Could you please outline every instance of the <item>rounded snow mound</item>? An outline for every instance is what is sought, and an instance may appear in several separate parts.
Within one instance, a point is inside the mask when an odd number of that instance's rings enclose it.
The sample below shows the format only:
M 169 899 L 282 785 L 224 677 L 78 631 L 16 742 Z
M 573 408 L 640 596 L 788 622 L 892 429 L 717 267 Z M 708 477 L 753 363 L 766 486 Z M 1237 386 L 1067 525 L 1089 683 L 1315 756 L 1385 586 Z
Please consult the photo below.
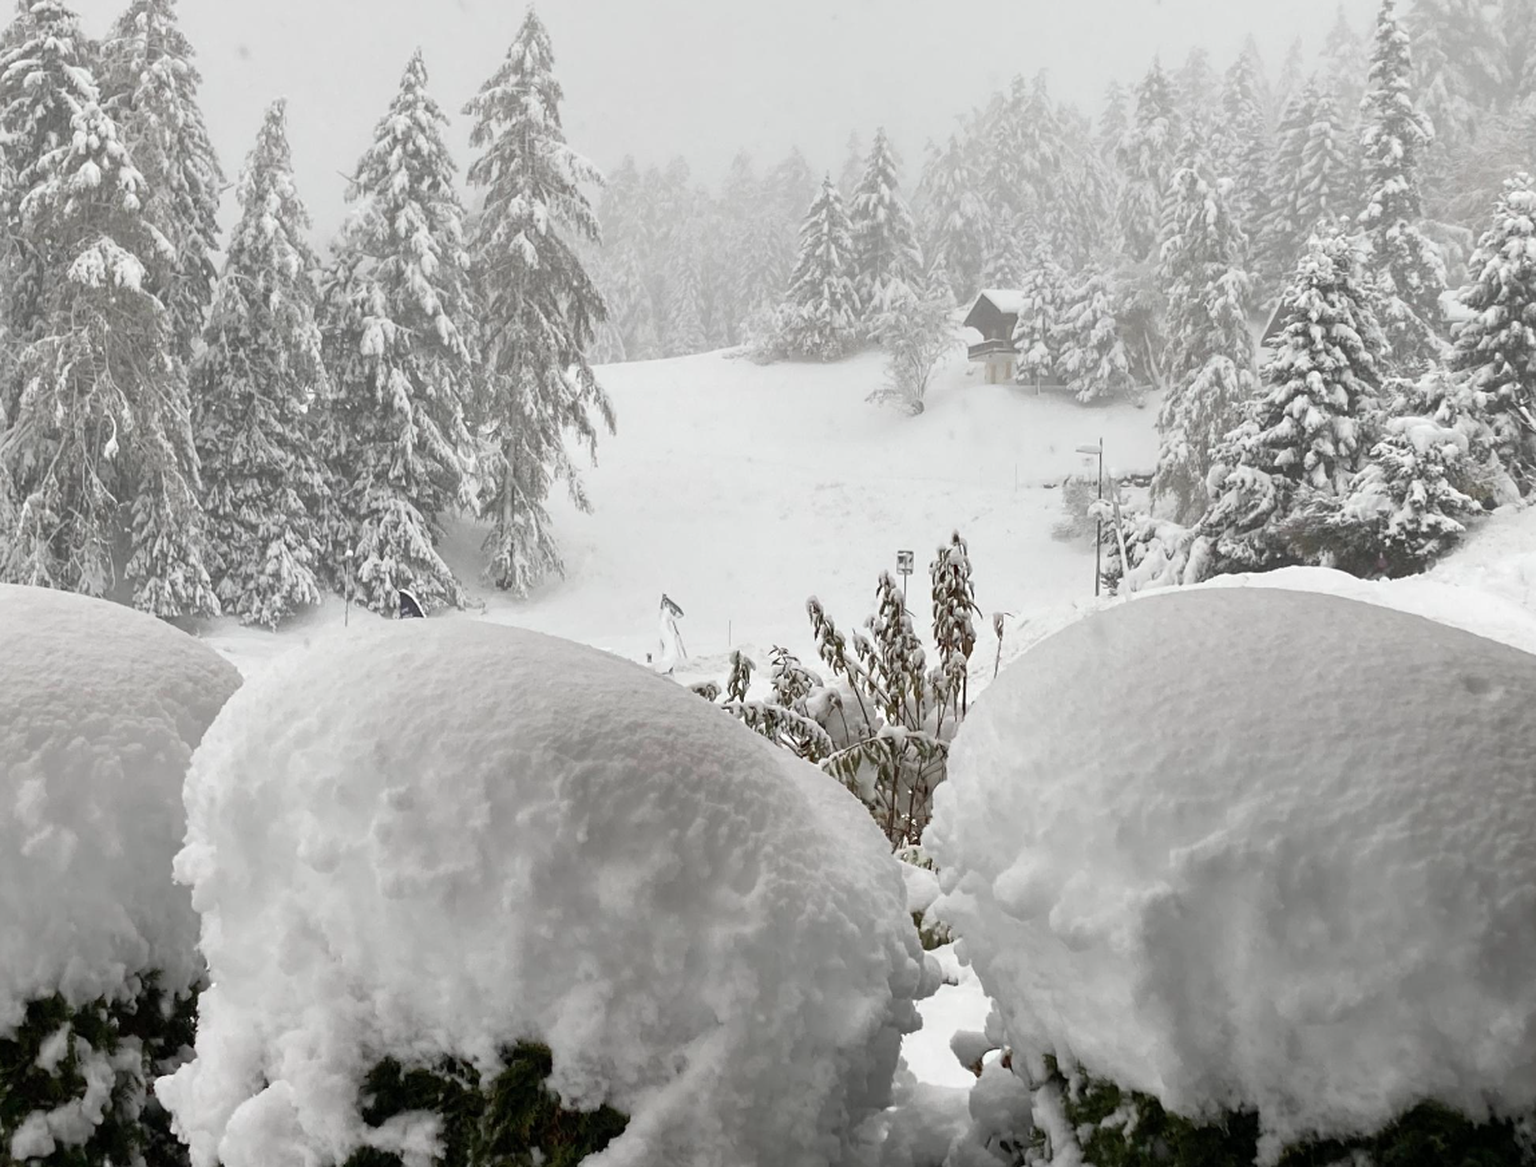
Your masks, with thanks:
M 1059 1054 L 1188 1115 L 1253 1106 L 1272 1136 L 1372 1131 L 1419 1100 L 1435 1098 L 1474 1115 L 1536 1107 L 1536 694 L 1536 656 L 1417 616 L 1327 595 L 1275 589 L 1200 588 L 1146 596 L 1091 616 L 1036 645 L 977 700 L 957 739 L 924 846 L 940 865 L 945 893 L 934 910 L 955 927 L 1017 1045 Z
M 163 987 L 173 991 L 189 986 L 197 977 L 197 919 L 186 892 L 173 884 L 170 869 L 184 834 L 182 785 L 194 747 L 240 680 L 237 670 L 195 639 L 148 615 L 106 601 L 44 588 L 0 584 L 0 1038 L 22 1022 L 27 1001 L 61 992 L 72 1006 L 130 992 L 130 977 L 158 969 Z
M 195 1059 L 156 1087 L 199 1167 L 342 1160 L 370 1134 L 358 1116 L 360 1081 L 381 1056 L 427 1064 L 448 1053 L 493 1069 L 497 1048 L 532 1039 L 551 1047 L 554 1088 L 568 1107 L 614 1106 L 631 1120 L 602 1156 L 606 1164 L 838 1163 L 854 1125 L 887 1102 L 903 1033 L 915 1029 L 923 959 L 905 904 L 901 871 L 866 810 L 833 779 L 751 733 L 689 691 L 615 656 L 536 633 L 461 619 L 398 622 L 323 640 L 247 684 L 212 727 L 188 778 L 189 838 L 175 869 L 192 886 L 213 986 L 202 995 Z

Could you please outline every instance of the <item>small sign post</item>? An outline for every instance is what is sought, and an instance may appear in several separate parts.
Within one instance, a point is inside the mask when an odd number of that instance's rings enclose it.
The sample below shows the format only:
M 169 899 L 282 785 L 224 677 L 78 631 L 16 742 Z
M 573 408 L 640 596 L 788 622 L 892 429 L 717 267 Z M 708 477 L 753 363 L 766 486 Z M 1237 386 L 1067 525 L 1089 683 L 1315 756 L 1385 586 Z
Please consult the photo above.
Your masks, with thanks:
M 907 579 L 913 574 L 914 564 L 914 552 L 910 550 L 897 550 L 897 572 L 902 577 L 903 589 L 903 607 L 906 608 L 907 600 Z

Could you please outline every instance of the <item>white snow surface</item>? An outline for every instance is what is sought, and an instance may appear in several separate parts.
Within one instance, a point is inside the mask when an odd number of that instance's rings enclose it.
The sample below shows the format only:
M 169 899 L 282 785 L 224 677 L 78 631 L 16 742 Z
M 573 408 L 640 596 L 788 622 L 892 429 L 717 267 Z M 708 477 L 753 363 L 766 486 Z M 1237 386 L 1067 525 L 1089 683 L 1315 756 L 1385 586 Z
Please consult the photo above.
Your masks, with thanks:
M 197 977 L 197 922 L 187 892 L 171 883 L 170 869 L 183 837 L 182 783 L 194 748 L 222 704 L 240 683 L 237 671 L 211 649 L 165 623 L 113 603 L 49 589 L 0 584 L 0 1038 L 22 1021 L 27 1001 L 61 992 L 72 1005 L 131 993 L 131 978 L 158 969 L 164 988 L 185 989 Z
M 251 679 L 212 727 L 187 779 L 188 837 L 175 871 L 193 890 L 213 985 L 203 996 L 195 1060 L 156 1085 L 199 1167 L 338 1161 L 364 1137 L 356 1100 L 361 1077 L 386 1050 L 409 1061 L 453 1052 L 492 1067 L 496 1046 L 536 1038 L 554 1052 L 553 1086 L 571 1107 L 607 1102 L 630 1115 L 630 1126 L 592 1164 L 837 1164 L 855 1125 L 888 1103 L 902 1035 L 918 1025 L 913 999 L 928 987 L 899 867 L 866 811 L 837 784 L 674 683 L 609 654 L 528 631 L 457 619 L 381 623 L 320 638 Z
M 1187 1114 L 1254 1105 L 1273 1138 L 1373 1130 L 1417 1101 L 1433 1097 L 1474 1115 L 1536 1107 L 1536 723 L 1536 656 L 1435 621 L 1318 592 L 1225 584 L 1152 593 L 1088 616 L 1039 642 L 977 698 L 959 735 L 924 846 L 944 872 L 935 913 L 952 924 L 1017 1047 L 1054 1052 Z M 1426 607 L 1450 604 L 1422 581 L 1417 596 Z M 1377 584 L 1377 597 L 1405 589 Z

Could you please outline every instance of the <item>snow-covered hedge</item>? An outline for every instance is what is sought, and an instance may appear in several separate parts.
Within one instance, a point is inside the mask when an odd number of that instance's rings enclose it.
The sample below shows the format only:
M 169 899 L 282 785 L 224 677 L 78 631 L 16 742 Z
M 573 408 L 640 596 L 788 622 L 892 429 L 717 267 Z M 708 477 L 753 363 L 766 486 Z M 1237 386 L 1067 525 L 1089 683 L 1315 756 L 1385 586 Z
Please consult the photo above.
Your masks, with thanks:
M 1536 760 L 1536 656 L 1418 616 L 1328 595 L 1268 588 L 1202 587 L 1149 595 L 1099 612 L 1036 644 L 978 699 L 958 737 L 924 844 L 943 873 L 937 913 L 954 927 L 984 985 L 1000 1006 L 1018 1071 L 1037 1083 L 1036 1126 L 1058 1150 L 1101 1121 L 1121 1133 L 1088 1156 L 1096 1161 L 1139 1162 L 1156 1138 L 1149 1103 L 1209 1132 L 1251 1115 L 1248 1150 L 1267 1159 L 1317 1136 L 1371 1139 L 1400 1119 L 1435 1127 L 1438 1103 L 1513 1154 L 1518 1132 L 1486 1120 L 1530 1116 L 1536 1100 Z M 1053 1055 L 1069 1072 L 1053 1083 L 1044 1056 Z
M 142 1111 L 149 1083 L 191 1036 L 192 993 L 203 971 L 196 949 L 198 923 L 188 893 L 171 882 L 171 866 L 185 833 L 181 789 L 193 749 L 240 680 L 232 666 L 193 638 L 142 613 L 100 600 L 47 589 L 0 585 L 0 1162 L 129 1162 L 160 1138 Z
M 363 1147 L 422 1163 L 446 1133 L 433 1105 L 371 1116 L 370 1078 L 390 1058 L 405 1072 L 468 1064 L 481 1082 L 498 1080 L 507 1050 L 549 1049 L 548 1088 L 568 1111 L 608 1106 L 627 1121 L 602 1160 L 611 1164 L 839 1163 L 858 1124 L 887 1103 L 902 1035 L 918 1025 L 913 1000 L 927 980 L 898 865 L 870 816 L 835 780 L 734 723 L 681 687 L 611 655 L 529 632 L 455 618 L 356 628 L 321 641 L 246 685 L 212 727 L 188 778 L 189 837 L 175 870 L 194 889 L 213 986 L 202 995 L 195 1059 L 157 1087 L 200 1167 L 345 1160 Z

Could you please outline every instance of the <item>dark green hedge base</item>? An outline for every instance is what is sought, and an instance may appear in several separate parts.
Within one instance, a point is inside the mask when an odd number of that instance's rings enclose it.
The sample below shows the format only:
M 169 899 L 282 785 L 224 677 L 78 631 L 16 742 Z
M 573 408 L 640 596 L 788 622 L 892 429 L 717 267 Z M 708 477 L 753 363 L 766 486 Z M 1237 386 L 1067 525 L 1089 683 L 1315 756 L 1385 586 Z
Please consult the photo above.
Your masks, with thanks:
M 153 1078 L 174 1069 L 195 1040 L 197 995 L 172 996 L 159 989 L 154 976 L 149 975 L 136 999 L 124 1002 L 99 999 L 72 1010 L 60 995 L 28 1003 L 24 1024 L 10 1038 L 0 1039 L 0 1167 L 15 1167 L 19 1163 L 43 1163 L 51 1167 L 101 1167 L 108 1162 L 125 1167 L 139 1156 L 155 1167 L 180 1167 L 188 1162 L 186 1150 L 171 1133 L 169 1115 L 152 1095 Z M 51 1111 L 85 1094 L 86 1085 L 73 1039 L 54 1073 L 36 1065 L 43 1043 L 66 1024 L 94 1050 L 116 1055 L 126 1039 L 138 1038 L 142 1044 L 141 1065 L 134 1071 L 119 1070 L 105 1117 L 88 1142 L 78 1147 L 58 1147 L 52 1155 L 40 1160 L 14 1160 L 10 1156 L 11 1137 L 32 1111 Z
M 1094 1129 L 1081 1143 L 1084 1159 L 1099 1167 L 1248 1167 L 1255 1162 L 1259 1137 L 1259 1120 L 1254 1112 L 1230 1112 L 1220 1121 L 1201 1125 L 1164 1109 L 1155 1098 L 1122 1089 L 1104 1080 L 1082 1077 L 1069 1081 L 1057 1072 L 1068 1120 L 1079 1132 L 1086 1124 Z M 1328 1139 L 1287 1146 L 1279 1162 L 1280 1167 L 1326 1167 L 1348 1161 L 1355 1152 L 1364 1152 L 1375 1167 L 1531 1167 L 1536 1161 L 1530 1130 L 1504 1119 L 1475 1124 L 1455 1111 L 1433 1103 L 1422 1103 L 1373 1136 L 1342 1140 Z M 1129 1137 L 1122 1126 L 1101 1125 L 1125 1103 L 1134 1115 Z
M 376 1129 L 396 1115 L 412 1111 L 431 1111 L 441 1116 L 443 1153 L 436 1162 L 443 1167 L 534 1167 L 533 1150 L 541 1151 L 543 1167 L 571 1167 L 604 1148 L 627 1128 L 628 1117 L 606 1106 L 589 1113 L 561 1109 L 556 1095 L 545 1086 L 552 1069 L 552 1054 L 544 1045 L 521 1043 L 502 1055 L 506 1069 L 486 1083 L 471 1065 L 456 1059 L 444 1059 L 433 1068 L 406 1069 L 392 1058 L 379 1062 L 364 1081 L 361 1111 L 366 1124 Z M 401 1167 L 400 1155 L 362 1147 L 349 1157 L 344 1167 Z

